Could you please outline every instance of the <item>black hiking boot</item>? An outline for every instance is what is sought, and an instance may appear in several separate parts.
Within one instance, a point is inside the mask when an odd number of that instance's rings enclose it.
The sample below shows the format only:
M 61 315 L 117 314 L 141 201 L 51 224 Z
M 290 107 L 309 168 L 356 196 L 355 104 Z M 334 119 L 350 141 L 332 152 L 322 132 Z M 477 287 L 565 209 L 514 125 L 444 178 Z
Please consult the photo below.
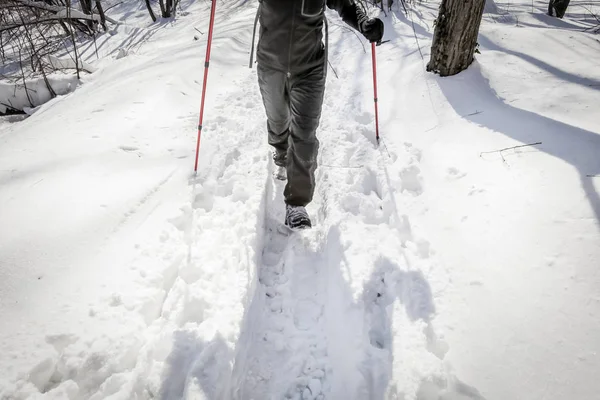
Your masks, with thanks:
M 273 173 L 274 178 L 280 180 L 285 181 L 287 178 L 287 172 L 286 167 L 280 166 L 275 166 L 275 169 Z
M 312 228 L 311 222 L 305 207 L 301 206 L 293 206 L 288 204 L 286 206 L 286 210 L 285 225 L 291 229 L 295 230 Z

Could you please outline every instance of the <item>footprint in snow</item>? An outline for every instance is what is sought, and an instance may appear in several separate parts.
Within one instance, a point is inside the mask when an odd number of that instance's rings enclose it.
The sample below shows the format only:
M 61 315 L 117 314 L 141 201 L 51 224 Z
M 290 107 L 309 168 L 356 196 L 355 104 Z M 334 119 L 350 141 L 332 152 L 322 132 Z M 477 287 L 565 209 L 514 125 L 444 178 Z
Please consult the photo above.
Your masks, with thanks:
M 126 152 L 135 152 L 139 150 L 139 148 L 134 146 L 122 145 L 123 146 L 119 146 L 119 149 Z
M 486 191 L 486 190 L 482 188 L 478 188 L 474 186 L 472 186 L 468 194 L 469 196 L 473 196 L 473 195 L 481 193 L 485 193 Z
M 57 353 L 61 353 L 70 345 L 75 343 L 79 340 L 79 336 L 72 334 L 65 333 L 61 334 L 54 334 L 46 335 L 45 339 L 46 343 L 52 345 L 57 352 Z
M 111 307 L 117 307 L 123 304 L 122 299 L 120 295 L 116 293 L 113 293 L 111 296 L 110 301 L 109 303 Z
M 410 193 L 417 196 L 423 193 L 422 182 L 422 178 L 420 174 L 420 168 L 415 165 L 411 165 L 403 169 L 400 173 L 400 177 L 402 186 L 402 190 Z
M 412 155 L 417 162 L 420 162 L 422 157 L 422 151 L 411 143 L 409 142 L 405 142 L 404 145 L 406 152 L 407 152 Z
M 214 203 L 214 198 L 211 192 L 206 191 L 201 193 L 197 194 L 194 199 L 193 206 L 194 209 L 202 209 L 207 212 L 209 212 L 213 209 Z
M 323 387 L 321 379 L 324 377 L 324 373 L 322 369 L 313 369 L 307 365 L 303 371 L 308 375 L 306 376 L 298 378 L 292 387 L 287 392 L 285 396 L 285 400 L 324 400 Z M 311 364 L 310 359 L 306 363 Z
M 359 123 L 363 125 L 367 125 L 373 122 L 374 120 L 374 116 L 368 113 L 363 112 L 363 113 L 356 115 L 355 120 Z
M 447 169 L 447 179 L 450 180 L 458 180 L 462 178 L 468 174 L 464 172 L 463 172 L 458 169 L 454 167 L 451 167 Z
M 296 327 L 300 330 L 309 330 L 315 326 L 318 322 L 323 313 L 323 307 L 317 303 L 309 299 L 304 299 L 298 301 L 295 308 L 294 315 L 294 323 Z

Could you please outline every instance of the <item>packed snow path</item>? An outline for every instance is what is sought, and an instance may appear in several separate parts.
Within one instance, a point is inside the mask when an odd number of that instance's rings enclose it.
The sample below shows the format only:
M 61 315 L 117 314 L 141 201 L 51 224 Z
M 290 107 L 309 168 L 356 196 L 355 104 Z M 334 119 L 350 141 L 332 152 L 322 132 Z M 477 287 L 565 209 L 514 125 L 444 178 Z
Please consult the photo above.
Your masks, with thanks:
M 599 186 L 592 176 L 600 172 L 598 122 L 586 110 L 596 97 L 593 55 L 546 70 L 556 38 L 561 35 L 526 14 L 519 22 L 540 25 L 530 29 L 490 22 L 482 27 L 482 54 L 468 72 L 443 80 L 425 72 L 420 52 L 429 46 L 435 6 L 422 5 L 407 18 L 399 10 L 386 18 L 386 45 L 378 48 L 382 145 L 375 144 L 370 55 L 332 12 L 330 60 L 339 78 L 330 69 L 319 135 L 321 142 L 315 199 L 308 208 L 315 228 L 291 235 L 279 229 L 283 219 L 282 183 L 273 179 L 263 111 L 254 71 L 246 68 L 255 5 L 238 2 L 221 6 L 217 21 L 198 176 L 191 175 L 204 47 L 191 39 L 207 24 L 207 4 L 196 3 L 173 24 L 153 26 L 148 43 L 135 43 L 136 52 L 107 65 L 71 96 L 54 100 L 28 119 L 0 131 L 0 220 L 0 264 L 3 325 L 0 344 L 0 399 L 200 399 L 204 400 L 355 399 L 591 399 L 598 390 L 598 333 Z M 544 141 L 540 149 L 480 156 L 480 152 L 522 144 L 531 139 Z M 571 97 L 579 100 L 558 111 L 551 105 Z M 594 47 L 595 39 L 572 31 L 577 40 Z M 565 47 L 564 60 L 578 56 L 577 47 Z
M 340 81 L 333 80 L 326 93 L 320 139 L 321 144 L 315 201 L 308 207 L 316 226 L 310 231 L 288 235 L 278 229 L 283 217 L 282 184 L 269 180 L 265 216 L 266 237 L 258 272 L 260 287 L 249 310 L 251 325 L 246 333 L 247 360 L 238 360 L 240 371 L 236 371 L 242 382 L 236 391 L 241 399 L 316 399 L 331 398 L 360 399 L 383 398 L 394 371 L 391 364 L 395 345 L 412 353 L 396 361 L 396 368 L 414 370 L 421 377 L 436 373 L 443 377 L 442 363 L 435 355 L 443 356 L 443 345 L 438 344 L 429 322 L 435 308 L 429 283 L 413 263 L 430 265 L 428 243 L 423 239 L 417 240 L 411 235 L 409 216 L 398 214 L 395 196 L 391 189 L 395 184 L 408 198 L 420 194 L 419 161 L 420 151 L 407 143 L 403 144 L 399 172 L 390 166 L 398 156 L 375 145 L 371 118 L 358 111 L 354 101 L 358 96 L 355 87 L 342 85 L 352 73 L 347 68 L 339 68 Z M 401 391 L 413 397 L 421 387 L 420 379 L 405 378 L 407 385 Z M 407 339 L 394 344 L 392 330 L 393 323 L 402 324 Z M 387 307 L 397 301 L 404 309 L 395 321 L 390 320 Z M 393 184 L 390 175 L 397 177 Z

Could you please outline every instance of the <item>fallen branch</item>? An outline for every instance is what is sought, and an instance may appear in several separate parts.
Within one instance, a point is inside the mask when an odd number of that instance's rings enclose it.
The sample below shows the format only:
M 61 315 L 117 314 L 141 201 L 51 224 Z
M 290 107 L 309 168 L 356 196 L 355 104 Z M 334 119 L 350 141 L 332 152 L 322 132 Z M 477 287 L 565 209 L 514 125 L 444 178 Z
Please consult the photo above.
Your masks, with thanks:
M 5 102 L 0 102 L 0 116 L 13 115 L 20 115 L 25 114 L 25 112 L 16 108 L 9 104 L 3 103 Z M 4 108 L 4 111 L 2 111 L 2 108 Z
M 101 23 L 99 16 L 87 16 L 78 12 L 78 13 L 74 15 L 62 14 L 58 14 L 44 18 L 30 21 L 26 21 L 19 23 L 7 25 L 0 27 L 0 33 L 6 31 L 18 29 L 24 26 L 33 25 L 39 25 L 47 23 L 54 23 L 64 21 L 73 21 L 84 20 L 93 21 Z M 106 21 L 112 22 L 108 17 Z
M 489 154 L 498 152 L 501 156 L 504 163 L 506 163 L 506 161 L 503 156 L 502 152 L 504 151 L 517 149 L 519 148 L 533 146 L 542 144 L 542 142 L 535 142 L 537 143 L 533 143 L 521 145 L 505 148 L 498 150 L 482 152 L 480 153 L 480 157 L 484 154 Z
M 105 11 L 104 9 L 104 13 L 106 13 L 111 10 L 111 9 L 120 5 L 124 3 L 122 2 L 118 2 L 120 3 L 117 3 L 113 5 L 110 7 L 108 7 Z
M 339 79 L 339 77 L 336 71 L 331 63 L 331 62 L 328 61 L 329 65 L 332 69 L 337 79 Z
M 321 164 L 320 166 L 325 168 L 340 169 L 360 169 L 365 167 L 363 165 L 359 166 L 341 166 L 325 164 Z
M 63 11 L 65 7 L 64 6 L 50 5 L 44 2 L 40 1 L 18 0 L 13 0 L 16 2 L 24 6 L 41 9 L 43 10 L 50 11 L 56 13 Z
M 19 4 L 23 6 L 39 9 L 55 13 L 56 16 L 63 19 L 68 12 L 70 19 L 88 20 L 93 21 L 98 23 L 102 23 L 102 15 L 93 16 L 87 15 L 78 11 L 74 9 L 65 9 L 65 6 L 49 5 L 45 3 L 40 1 L 24 0 L 14 0 Z M 119 23 L 111 18 L 106 17 L 106 21 L 116 24 Z M 105 9 L 104 14 L 110 9 L 110 8 L 106 10 Z

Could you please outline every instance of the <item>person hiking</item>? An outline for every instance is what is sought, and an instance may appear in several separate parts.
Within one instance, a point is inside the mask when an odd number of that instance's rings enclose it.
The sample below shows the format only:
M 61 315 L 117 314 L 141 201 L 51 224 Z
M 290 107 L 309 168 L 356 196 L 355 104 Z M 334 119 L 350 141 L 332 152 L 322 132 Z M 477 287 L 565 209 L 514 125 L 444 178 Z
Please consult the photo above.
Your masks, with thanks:
M 312 224 L 305 207 L 312 201 L 315 188 L 315 174 L 319 144 L 316 134 L 320 119 L 327 71 L 327 47 L 323 43 L 323 26 L 327 27 L 325 16 L 325 6 L 336 11 L 345 23 L 359 32 L 370 42 L 380 42 L 384 31 L 383 22 L 377 18 L 369 19 L 355 0 L 260 0 L 254 29 L 256 33 L 256 21 L 260 21 L 259 39 L 257 49 L 257 72 L 259 86 L 267 118 L 268 143 L 273 149 L 273 161 L 276 166 L 275 177 L 287 181 L 284 191 L 284 198 L 286 206 L 285 225 L 293 229 L 311 228 Z

